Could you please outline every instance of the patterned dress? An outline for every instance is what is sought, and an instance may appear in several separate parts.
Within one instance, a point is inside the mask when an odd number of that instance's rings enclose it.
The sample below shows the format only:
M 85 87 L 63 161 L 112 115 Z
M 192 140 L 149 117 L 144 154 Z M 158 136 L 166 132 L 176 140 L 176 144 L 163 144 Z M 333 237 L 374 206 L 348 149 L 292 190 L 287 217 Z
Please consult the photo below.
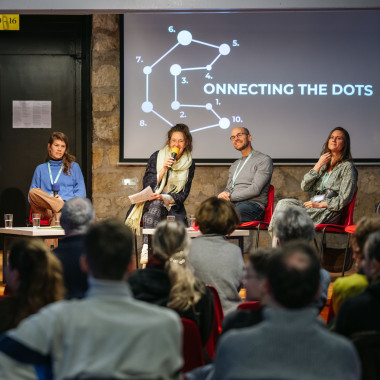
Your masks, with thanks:
M 339 223 L 344 207 L 351 202 L 357 189 L 358 172 L 352 162 L 347 161 L 334 168 L 330 174 L 323 174 L 324 165 L 318 173 L 313 169 L 306 173 L 301 184 L 301 189 L 310 193 L 311 197 L 320 191 L 327 189 L 334 190 L 338 195 L 329 199 L 324 199 L 328 206 L 327 208 L 307 208 L 302 206 L 304 202 L 296 199 L 284 199 L 279 201 L 274 211 L 268 231 L 272 231 L 279 212 L 283 211 L 287 208 L 292 205 L 303 207 L 311 218 L 315 225 L 323 223 Z

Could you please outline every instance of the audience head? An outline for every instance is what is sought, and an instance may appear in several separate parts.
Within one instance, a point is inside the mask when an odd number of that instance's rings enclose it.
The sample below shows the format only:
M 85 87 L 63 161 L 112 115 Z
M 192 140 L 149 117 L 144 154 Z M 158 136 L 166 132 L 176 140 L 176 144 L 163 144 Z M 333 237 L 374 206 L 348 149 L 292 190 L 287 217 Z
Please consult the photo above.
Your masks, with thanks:
M 98 223 L 90 227 L 85 237 L 85 246 L 87 267 L 90 273 L 94 278 L 107 280 L 122 281 L 125 277 L 130 263 L 133 250 L 133 235 L 131 229 L 118 220 L 110 219 Z
M 278 213 L 278 217 L 274 226 L 274 233 L 278 240 L 280 245 L 293 240 L 304 240 L 310 242 L 314 239 L 315 235 L 315 230 L 314 223 L 305 210 L 300 207 L 294 206 L 289 206 L 287 209 Z
M 233 232 L 240 223 L 240 218 L 234 206 L 231 202 L 215 197 L 211 197 L 202 202 L 196 212 L 195 217 L 200 230 L 204 234 L 216 234 L 227 235 Z
M 364 251 L 363 268 L 366 275 L 370 282 L 378 282 L 380 278 L 380 230 L 371 234 L 370 234 L 366 242 L 364 247 Z
M 361 218 L 358 223 L 355 231 L 351 238 L 351 244 L 355 261 L 358 262 L 362 259 L 364 248 L 365 243 L 369 235 L 374 232 L 380 231 L 380 215 L 375 214 L 371 216 Z
M 65 291 L 63 283 L 63 275 L 61 263 L 49 250 L 42 240 L 36 239 L 18 239 L 12 244 L 9 257 L 9 264 L 6 270 L 7 283 L 13 295 L 17 301 L 17 309 L 15 317 L 15 325 L 26 317 L 36 312 L 42 307 L 50 303 L 63 299 Z
M 186 310 L 197 303 L 201 297 L 201 293 L 197 289 L 197 281 L 194 275 L 193 270 L 188 261 L 187 257 L 189 250 L 190 240 L 187 234 L 186 228 L 182 222 L 164 220 L 157 224 L 156 230 L 153 238 L 152 245 L 154 254 L 161 258 L 165 263 L 165 268 L 168 272 L 171 285 L 171 289 L 167 306 L 180 312 Z
M 315 298 L 318 294 L 320 278 L 320 263 L 313 248 L 308 242 L 294 241 L 284 245 L 281 253 L 274 254 L 271 258 L 268 267 L 268 278 L 267 283 L 269 287 L 269 293 L 276 304 L 288 309 L 296 309 L 308 306 Z
M 249 260 L 246 266 L 246 270 L 243 279 L 243 284 L 246 290 L 246 299 L 250 301 L 258 301 L 263 302 L 264 298 L 266 295 L 266 289 L 265 284 L 267 277 L 268 264 L 273 254 L 280 252 L 276 249 L 272 248 L 263 248 L 255 251 L 249 255 Z
M 73 198 L 67 201 L 66 201 L 61 211 L 61 217 L 60 221 L 66 235 L 84 234 L 88 229 L 93 222 L 95 217 L 94 209 L 90 200 L 86 198 Z

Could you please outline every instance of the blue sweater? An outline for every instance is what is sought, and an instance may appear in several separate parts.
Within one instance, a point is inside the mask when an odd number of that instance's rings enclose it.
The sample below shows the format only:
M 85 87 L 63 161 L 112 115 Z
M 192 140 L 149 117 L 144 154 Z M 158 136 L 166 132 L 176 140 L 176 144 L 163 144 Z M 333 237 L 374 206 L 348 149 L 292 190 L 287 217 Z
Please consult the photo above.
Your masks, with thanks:
M 72 162 L 71 167 L 69 171 L 70 175 L 65 175 L 62 171 L 57 182 L 60 186 L 60 189 L 58 193 L 64 201 L 68 200 L 75 197 L 86 197 L 86 192 L 83 175 L 79 166 L 76 162 Z M 48 194 L 53 195 L 52 190 L 52 186 L 49 174 L 48 162 L 38 165 L 34 173 L 30 189 L 36 188 L 40 188 Z M 57 175 L 62 165 L 62 161 L 49 160 L 50 164 L 53 181 L 55 181 Z

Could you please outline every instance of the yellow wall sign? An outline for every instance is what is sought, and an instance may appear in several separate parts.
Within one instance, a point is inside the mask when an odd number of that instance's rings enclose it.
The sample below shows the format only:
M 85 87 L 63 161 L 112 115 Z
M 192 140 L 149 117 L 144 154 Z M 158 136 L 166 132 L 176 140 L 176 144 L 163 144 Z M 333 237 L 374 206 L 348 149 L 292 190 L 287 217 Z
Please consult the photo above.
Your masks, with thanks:
M 0 30 L 19 30 L 20 28 L 19 19 L 19 15 L 14 15 L 16 14 L 10 15 L 11 14 L 5 15 L 1 15 L 0 13 Z

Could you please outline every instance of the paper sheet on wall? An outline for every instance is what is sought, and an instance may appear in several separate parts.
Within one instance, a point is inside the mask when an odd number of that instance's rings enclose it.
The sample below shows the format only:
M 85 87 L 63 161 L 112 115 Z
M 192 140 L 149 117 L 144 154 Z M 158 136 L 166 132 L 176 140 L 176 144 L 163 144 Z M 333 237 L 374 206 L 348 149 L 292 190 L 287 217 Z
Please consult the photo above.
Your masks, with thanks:
M 151 194 L 153 194 L 153 192 L 150 186 L 148 186 L 140 192 L 129 196 L 129 198 L 132 204 L 143 202 L 148 200 Z
M 18 101 L 14 100 L 12 103 L 13 107 L 13 128 L 51 128 L 51 101 Z

